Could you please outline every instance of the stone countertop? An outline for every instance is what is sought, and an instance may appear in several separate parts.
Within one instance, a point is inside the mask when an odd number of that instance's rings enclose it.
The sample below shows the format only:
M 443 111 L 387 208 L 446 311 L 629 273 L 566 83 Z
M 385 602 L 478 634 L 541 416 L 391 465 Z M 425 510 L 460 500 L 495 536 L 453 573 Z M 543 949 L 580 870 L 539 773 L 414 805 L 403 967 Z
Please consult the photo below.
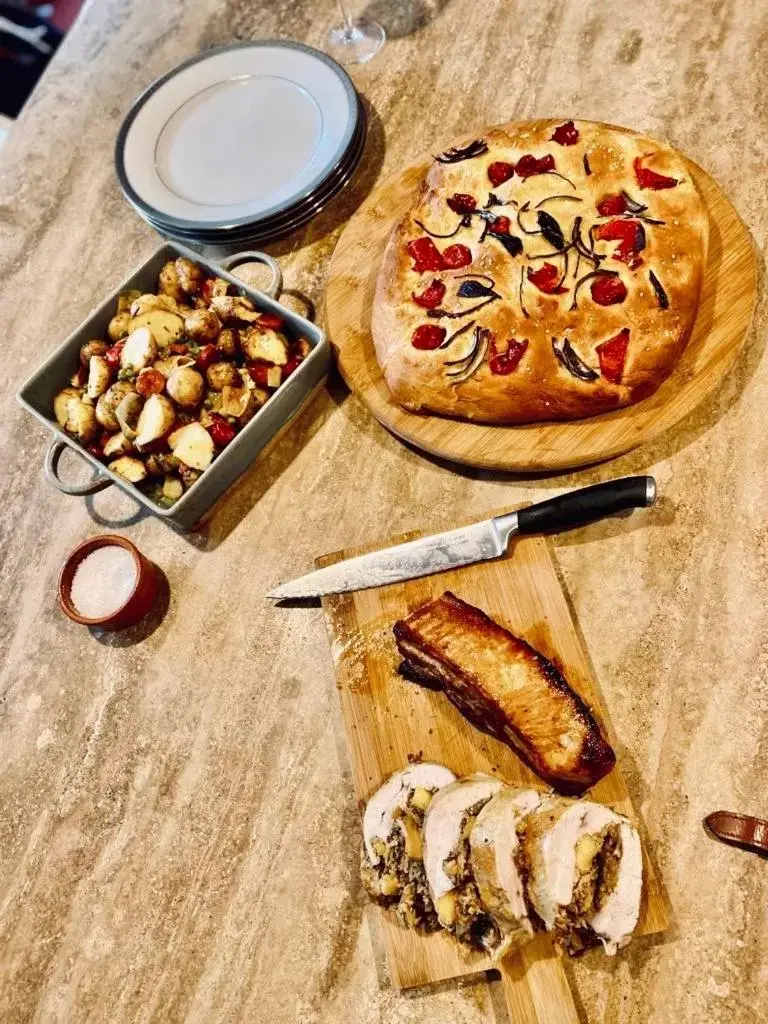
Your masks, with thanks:
M 615 1024 L 744 1024 L 766 1020 L 768 870 L 762 860 L 708 840 L 700 819 L 718 807 L 765 815 L 768 762 L 768 477 L 768 389 L 764 365 L 765 311 L 762 300 L 743 355 L 714 397 L 659 441 L 604 466 L 551 478 L 505 478 L 425 459 L 390 436 L 335 379 L 242 479 L 199 534 L 179 536 L 112 488 L 87 501 L 63 497 L 42 479 L 41 465 L 50 438 L 12 399 L 19 382 L 159 240 L 123 201 L 111 170 L 114 135 L 134 95 L 159 74 L 201 48 L 236 38 L 285 35 L 319 46 L 336 10 L 331 0 L 90 1 L 0 153 L 0 326 L 4 419 L 0 428 L 5 504 L 0 521 L 0 1018 L 5 1022 L 234 1021 L 411 1024 L 476 1024 L 504 1019 L 497 985 L 477 981 L 400 995 L 391 989 L 369 928 L 357 874 L 358 822 L 321 611 L 273 609 L 262 599 L 266 589 L 309 568 L 315 555 L 416 526 L 439 529 L 454 519 L 622 474 L 653 471 L 663 497 L 642 519 L 606 521 L 558 539 L 555 553 L 620 741 L 620 758 L 674 911 L 675 929 L 660 942 L 639 941 L 612 961 L 593 956 L 568 966 L 585 1021 Z M 369 9 L 388 24 L 391 38 L 381 56 L 351 73 L 371 108 L 372 127 L 365 165 L 352 186 L 307 228 L 269 248 L 283 263 L 287 285 L 321 305 L 327 262 L 345 221 L 381 175 L 471 127 L 520 117 L 573 115 L 622 123 L 669 139 L 719 179 L 762 248 L 768 226 L 764 184 L 768 153 L 768 10 L 759 0 L 593 0 L 473 0 L 373 0 Z M 137 637 L 97 638 L 60 615 L 54 598 L 57 570 L 69 548 L 106 527 L 121 530 L 163 569 L 170 587 L 166 613 Z

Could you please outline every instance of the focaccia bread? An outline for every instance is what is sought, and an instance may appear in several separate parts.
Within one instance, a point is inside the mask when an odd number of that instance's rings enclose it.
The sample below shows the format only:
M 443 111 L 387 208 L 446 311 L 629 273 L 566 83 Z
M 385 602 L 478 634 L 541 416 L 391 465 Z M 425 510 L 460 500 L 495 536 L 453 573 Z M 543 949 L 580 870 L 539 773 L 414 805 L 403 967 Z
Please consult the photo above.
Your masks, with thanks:
M 396 226 L 387 245 L 377 284 L 372 326 L 377 357 L 394 400 L 408 409 L 491 423 L 521 423 L 582 418 L 632 404 L 652 394 L 669 375 L 689 339 L 697 311 L 708 238 L 708 216 L 684 159 L 672 147 L 626 130 L 586 121 L 542 120 L 494 127 L 466 146 L 436 156 L 415 205 Z

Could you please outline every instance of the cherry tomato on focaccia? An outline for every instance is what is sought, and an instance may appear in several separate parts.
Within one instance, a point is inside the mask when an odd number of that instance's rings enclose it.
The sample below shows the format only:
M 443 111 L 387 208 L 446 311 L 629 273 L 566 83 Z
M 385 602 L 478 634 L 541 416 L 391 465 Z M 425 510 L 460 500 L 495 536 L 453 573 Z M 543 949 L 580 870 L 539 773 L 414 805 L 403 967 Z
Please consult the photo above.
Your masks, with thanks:
M 561 275 L 558 269 L 554 264 L 548 263 L 544 263 L 542 267 L 535 271 L 529 268 L 527 272 L 528 280 L 540 291 L 545 294 L 563 294 L 568 290 L 561 283 Z
M 506 352 L 494 354 L 490 360 L 489 367 L 492 373 L 498 375 L 507 375 L 513 372 L 518 366 L 528 346 L 528 339 L 519 340 L 511 339 Z
M 641 189 L 660 190 L 676 187 L 678 183 L 677 179 L 657 173 L 651 169 L 642 166 L 642 161 L 645 157 L 636 157 L 633 163 L 636 179 Z
M 411 342 L 413 347 L 420 350 L 433 350 L 439 348 L 446 336 L 446 329 L 437 325 L 427 324 L 418 326 L 412 336 Z
M 457 243 L 446 248 L 442 255 L 444 265 L 446 269 L 459 269 L 472 263 L 472 254 L 470 249 L 463 244 Z
M 435 279 L 431 283 L 421 294 L 412 293 L 413 301 L 422 308 L 429 309 L 433 309 L 439 306 L 445 296 L 446 290 L 446 286 L 442 281 Z
M 537 158 L 530 154 L 526 154 L 519 160 L 515 166 L 515 170 L 518 176 L 524 179 L 534 175 L 552 172 L 555 168 L 555 163 L 554 158 L 551 154 L 547 154 L 541 158 Z
M 642 262 L 637 255 L 645 248 L 646 240 L 644 227 L 640 221 L 628 219 L 615 219 L 597 226 L 594 232 L 594 237 L 599 240 L 612 241 L 619 241 L 620 245 L 611 253 L 611 257 L 627 264 L 632 268 L 636 268 Z
M 462 214 L 471 213 L 475 211 L 477 206 L 475 198 L 468 194 L 456 193 L 446 200 L 448 206 L 452 211 Z
M 551 139 L 561 145 L 566 146 L 574 145 L 579 139 L 579 133 L 572 121 L 568 121 L 556 127 Z
M 605 379 L 614 384 L 620 384 L 622 379 L 630 337 L 630 328 L 624 328 L 619 334 L 604 342 L 596 348 L 600 364 L 601 373 Z
M 627 295 L 627 290 L 620 278 L 616 277 L 601 276 L 597 278 L 592 282 L 590 290 L 593 301 L 599 305 L 606 306 L 623 302 Z
M 498 161 L 490 164 L 487 171 L 489 180 L 494 187 L 499 186 L 514 176 L 515 169 L 513 164 L 505 162 Z

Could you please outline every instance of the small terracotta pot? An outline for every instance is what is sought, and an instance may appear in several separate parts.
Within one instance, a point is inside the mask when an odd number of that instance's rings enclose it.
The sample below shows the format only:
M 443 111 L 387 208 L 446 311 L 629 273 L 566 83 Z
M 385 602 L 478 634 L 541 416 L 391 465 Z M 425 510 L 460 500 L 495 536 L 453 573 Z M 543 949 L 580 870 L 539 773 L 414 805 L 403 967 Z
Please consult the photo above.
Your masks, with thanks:
M 64 613 L 74 622 L 88 626 L 95 626 L 111 631 L 123 629 L 136 623 L 150 610 L 157 593 L 157 577 L 155 566 L 128 540 L 122 536 L 106 534 L 94 537 L 82 543 L 71 552 L 61 568 L 58 583 L 59 603 Z M 131 552 L 136 566 L 136 586 L 124 605 L 116 611 L 105 617 L 88 618 L 78 612 L 71 599 L 71 589 L 75 571 L 86 556 L 96 549 L 108 545 L 119 546 Z

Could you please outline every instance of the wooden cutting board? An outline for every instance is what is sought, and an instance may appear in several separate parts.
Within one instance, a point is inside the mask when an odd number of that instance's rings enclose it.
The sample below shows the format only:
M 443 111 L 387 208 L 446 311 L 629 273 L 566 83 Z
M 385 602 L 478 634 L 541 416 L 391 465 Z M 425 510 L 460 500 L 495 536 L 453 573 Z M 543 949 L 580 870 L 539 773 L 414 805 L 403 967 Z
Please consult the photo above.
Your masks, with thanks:
M 447 764 L 458 776 L 481 770 L 512 783 L 547 788 L 508 747 L 472 727 L 442 694 L 408 683 L 396 674 L 399 659 L 392 634 L 393 622 L 447 589 L 477 606 L 553 660 L 602 722 L 615 749 L 621 750 L 611 729 L 545 538 L 535 537 L 516 540 L 504 558 L 425 578 L 366 591 L 323 598 L 323 602 L 357 797 L 361 808 L 383 781 L 415 756 Z M 548 937 L 543 935 L 519 953 L 505 958 L 502 973 L 511 1018 L 518 1024 L 574 1024 L 578 1019 L 561 961 Z M 392 984 L 403 989 L 472 974 L 491 967 L 488 956 L 467 953 L 446 933 L 423 936 L 399 926 L 393 914 L 374 907 L 380 919 Z M 638 935 L 660 932 L 669 925 L 665 898 L 646 853 L 644 864 L 644 891 Z M 618 766 L 590 792 L 594 799 L 608 804 L 637 821 L 622 775 L 620 757 Z M 421 535 L 412 532 L 366 548 L 343 551 L 316 559 L 319 567 L 375 548 L 409 540 Z
M 710 216 L 709 252 L 699 310 L 691 340 L 670 377 L 654 395 L 634 406 L 580 421 L 519 426 L 480 425 L 433 415 L 409 412 L 392 401 L 377 362 L 370 330 L 372 308 L 377 274 L 391 229 L 413 202 L 430 162 L 425 158 L 386 179 L 353 216 L 339 240 L 330 265 L 326 296 L 326 325 L 345 381 L 384 426 L 401 438 L 430 453 L 463 464 L 508 471 L 542 471 L 578 467 L 614 457 L 652 439 L 679 422 L 718 386 L 738 355 L 751 322 L 756 295 L 756 265 L 749 233 L 716 181 L 693 162 L 687 162 Z

